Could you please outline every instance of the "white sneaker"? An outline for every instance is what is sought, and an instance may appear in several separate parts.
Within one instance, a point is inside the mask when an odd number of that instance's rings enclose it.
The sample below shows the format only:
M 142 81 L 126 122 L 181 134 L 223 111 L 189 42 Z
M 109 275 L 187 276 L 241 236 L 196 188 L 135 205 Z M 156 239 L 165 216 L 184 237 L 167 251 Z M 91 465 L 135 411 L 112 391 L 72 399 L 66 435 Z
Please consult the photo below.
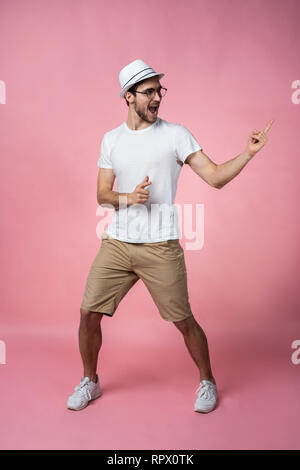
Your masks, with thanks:
M 217 388 L 215 384 L 208 380 L 204 379 L 200 381 L 200 384 L 195 393 L 198 393 L 194 406 L 194 411 L 205 413 L 212 411 L 216 406 L 218 398 Z
M 82 378 L 79 385 L 74 388 L 75 392 L 69 396 L 67 403 L 67 408 L 74 410 L 81 410 L 87 406 L 90 401 L 95 399 L 101 396 L 102 392 L 100 388 L 99 380 L 98 375 L 96 375 L 97 381 L 95 384 L 88 376 Z

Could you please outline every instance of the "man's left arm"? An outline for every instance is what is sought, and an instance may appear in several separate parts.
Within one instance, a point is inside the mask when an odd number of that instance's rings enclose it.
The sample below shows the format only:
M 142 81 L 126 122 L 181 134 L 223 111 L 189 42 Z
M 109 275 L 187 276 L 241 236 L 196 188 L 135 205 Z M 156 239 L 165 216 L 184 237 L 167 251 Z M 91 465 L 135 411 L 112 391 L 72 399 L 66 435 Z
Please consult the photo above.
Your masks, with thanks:
M 267 142 L 267 134 L 275 119 L 271 119 L 263 131 L 254 130 L 249 137 L 247 146 L 243 153 L 232 159 L 221 164 L 216 164 L 201 150 L 195 152 L 187 157 L 185 163 L 189 164 L 194 171 L 205 181 L 213 187 L 220 189 L 240 173 L 240 172 L 248 162 Z

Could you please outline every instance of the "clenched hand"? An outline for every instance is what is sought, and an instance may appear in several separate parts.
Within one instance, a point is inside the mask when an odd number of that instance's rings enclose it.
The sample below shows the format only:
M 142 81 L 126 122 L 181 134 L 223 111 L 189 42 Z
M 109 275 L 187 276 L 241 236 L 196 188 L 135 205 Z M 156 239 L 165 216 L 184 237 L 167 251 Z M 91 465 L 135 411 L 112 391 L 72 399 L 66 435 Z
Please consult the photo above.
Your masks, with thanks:
M 149 177 L 147 175 L 142 182 L 143 183 L 138 184 L 133 192 L 129 194 L 128 198 L 129 202 L 129 204 L 143 203 L 147 201 L 150 193 L 149 190 L 144 189 L 144 188 L 149 185 L 153 183 L 149 181 Z

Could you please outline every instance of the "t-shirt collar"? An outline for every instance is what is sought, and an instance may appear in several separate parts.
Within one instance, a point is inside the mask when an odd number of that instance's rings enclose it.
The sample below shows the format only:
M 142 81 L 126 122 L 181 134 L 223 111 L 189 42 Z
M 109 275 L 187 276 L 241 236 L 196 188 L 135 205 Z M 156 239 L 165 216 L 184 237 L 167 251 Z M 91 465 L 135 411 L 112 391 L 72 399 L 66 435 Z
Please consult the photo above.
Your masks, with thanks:
M 158 117 L 155 122 L 151 125 L 143 129 L 135 130 L 130 129 L 127 124 L 125 120 L 123 123 L 123 127 L 127 130 L 126 131 L 132 134 L 136 134 L 137 135 L 142 134 L 149 131 L 155 127 L 158 123 L 160 119 L 159 117 Z

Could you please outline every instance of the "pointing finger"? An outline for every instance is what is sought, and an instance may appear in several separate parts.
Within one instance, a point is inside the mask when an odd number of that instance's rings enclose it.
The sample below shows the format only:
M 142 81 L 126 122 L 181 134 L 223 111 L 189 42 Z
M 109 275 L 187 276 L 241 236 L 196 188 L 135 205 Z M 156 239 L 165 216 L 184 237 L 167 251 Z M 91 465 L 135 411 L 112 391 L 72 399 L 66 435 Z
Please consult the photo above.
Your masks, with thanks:
M 146 182 L 144 182 L 139 185 L 141 188 L 142 188 L 151 184 L 153 183 L 148 181 Z
M 274 119 L 270 120 L 264 130 L 265 133 L 267 133 L 271 127 L 275 119 L 273 118 Z

